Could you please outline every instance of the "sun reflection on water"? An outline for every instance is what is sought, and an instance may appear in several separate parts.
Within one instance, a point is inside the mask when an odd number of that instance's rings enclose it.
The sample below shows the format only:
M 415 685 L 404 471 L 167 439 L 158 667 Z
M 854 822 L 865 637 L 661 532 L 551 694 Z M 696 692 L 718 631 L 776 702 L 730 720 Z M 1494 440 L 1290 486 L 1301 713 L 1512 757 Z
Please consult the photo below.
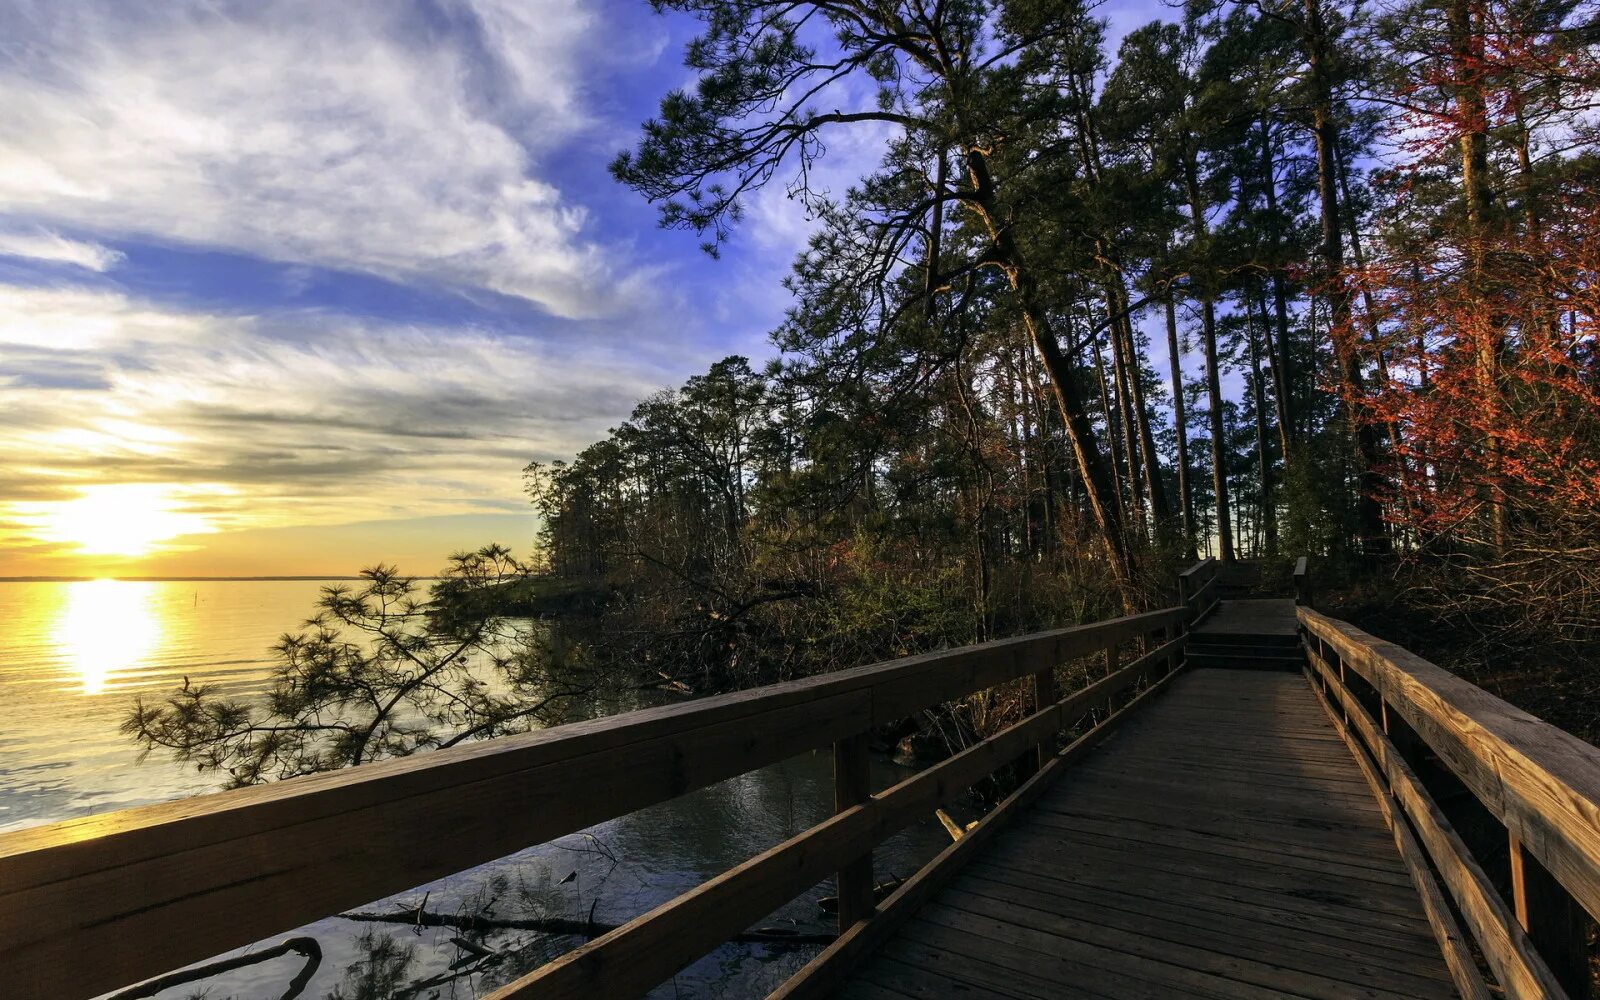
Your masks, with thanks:
M 54 626 L 54 639 L 65 658 L 68 668 L 76 672 L 82 683 L 83 695 L 101 694 L 114 673 L 140 666 L 161 639 L 163 631 L 162 617 L 157 601 L 157 585 L 148 582 L 97 580 L 68 584 L 66 601 Z

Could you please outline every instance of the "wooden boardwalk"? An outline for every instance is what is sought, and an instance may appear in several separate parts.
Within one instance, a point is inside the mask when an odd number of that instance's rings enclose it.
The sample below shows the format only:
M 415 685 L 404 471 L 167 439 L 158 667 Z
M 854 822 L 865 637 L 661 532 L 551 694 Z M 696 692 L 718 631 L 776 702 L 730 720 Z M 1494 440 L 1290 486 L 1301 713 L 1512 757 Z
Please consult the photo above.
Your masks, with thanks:
M 1294 599 L 1254 599 L 1228 600 L 1220 602 L 1215 612 L 1193 630 L 1193 634 L 1221 636 L 1278 637 L 1291 640 L 1296 640 L 1298 628 Z
M 1179 574 L 1173 607 L 927 654 L 304 778 L 0 834 L 0 997 L 85 1000 L 682 794 L 815 749 L 832 747 L 835 809 L 830 817 L 495 989 L 486 1000 L 579 1000 L 646 997 L 688 965 L 824 881 L 837 886 L 839 934 L 770 995 L 768 1000 L 980 1000 L 1362 998 L 1585 1000 L 1592 996 L 1591 941 L 1600 907 L 1600 752 L 1408 651 L 1313 610 L 1306 559 L 1293 572 L 1296 600 L 1223 596 L 1243 575 L 1205 559 Z M 946 759 L 877 790 L 870 783 L 871 740 L 928 708 L 1004 687 L 1027 713 Z M 1002 772 L 1009 794 L 882 899 L 874 894 L 873 852 L 888 838 Z
M 843 996 L 860 1000 L 903 1000 L 908 997 L 1123 998 L 1443 998 L 1457 995 L 1418 897 L 1369 788 L 1303 675 L 1209 668 L 1178 678 L 1170 690 L 1124 725 L 1041 797 L 859 970 Z M 1214 620 L 1228 625 L 1228 601 Z

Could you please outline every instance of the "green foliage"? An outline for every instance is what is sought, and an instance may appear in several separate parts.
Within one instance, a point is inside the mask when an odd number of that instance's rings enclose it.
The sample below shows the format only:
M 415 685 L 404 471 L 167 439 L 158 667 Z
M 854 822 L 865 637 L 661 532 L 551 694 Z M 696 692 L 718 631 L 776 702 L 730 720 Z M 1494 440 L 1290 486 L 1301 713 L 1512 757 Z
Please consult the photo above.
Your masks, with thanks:
M 563 705 L 590 686 L 552 658 L 545 635 L 535 626 L 483 614 L 483 607 L 497 590 L 526 577 L 527 571 L 504 547 L 489 545 L 475 552 L 456 554 L 424 600 L 415 580 L 386 565 L 364 570 L 362 585 L 324 587 L 316 613 L 299 632 L 284 635 L 274 650 L 278 662 L 266 699 L 228 696 L 212 685 L 184 685 L 160 703 L 138 700 L 121 728 L 147 753 L 160 750 L 201 770 L 221 772 L 231 787 L 323 771 L 519 731 L 560 719 Z

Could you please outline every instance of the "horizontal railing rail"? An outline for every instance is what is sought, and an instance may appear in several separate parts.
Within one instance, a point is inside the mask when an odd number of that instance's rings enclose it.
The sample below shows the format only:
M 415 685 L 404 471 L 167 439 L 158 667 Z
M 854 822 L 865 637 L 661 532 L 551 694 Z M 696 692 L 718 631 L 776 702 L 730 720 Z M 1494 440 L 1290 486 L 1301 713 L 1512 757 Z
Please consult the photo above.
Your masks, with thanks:
M 1510 998 L 1587 997 L 1591 989 L 1587 942 L 1589 921 L 1600 914 L 1600 751 L 1404 649 L 1303 606 L 1297 609 L 1311 672 L 1363 768 L 1398 808 L 1396 843 L 1426 855 L 1427 865 L 1414 864 L 1413 873 L 1463 996 L 1485 996 L 1484 986 L 1448 912 L 1434 913 L 1426 883 L 1436 871 L 1499 986 Z M 1424 779 L 1434 771 L 1459 783 L 1503 831 L 1499 851 L 1472 850 Z M 1485 867 L 1508 855 L 1509 898 L 1503 895 Z
M 835 870 L 840 871 L 841 916 L 850 927 L 871 924 L 871 871 L 862 861 L 882 838 L 1020 756 L 1034 755 L 1036 771 L 1026 788 L 1060 769 L 1054 735 L 1162 668 L 1162 681 L 1180 664 L 1189 610 L 1170 609 L 886 662 L 801 680 L 267 785 L 67 821 L 0 835 L 0 979 L 23 996 L 85 998 L 203 959 L 808 751 L 833 745 L 839 781 L 838 812 L 830 820 L 573 952 L 498 994 L 504 996 L 620 996 L 641 993 Z M 865 784 L 866 732 L 929 707 L 1031 676 L 1035 710 L 1027 719 L 875 796 Z M 1058 664 L 1106 650 L 1110 676 L 1066 698 L 1055 697 L 1053 675 Z M 1140 642 L 1145 654 L 1114 673 L 1116 648 Z

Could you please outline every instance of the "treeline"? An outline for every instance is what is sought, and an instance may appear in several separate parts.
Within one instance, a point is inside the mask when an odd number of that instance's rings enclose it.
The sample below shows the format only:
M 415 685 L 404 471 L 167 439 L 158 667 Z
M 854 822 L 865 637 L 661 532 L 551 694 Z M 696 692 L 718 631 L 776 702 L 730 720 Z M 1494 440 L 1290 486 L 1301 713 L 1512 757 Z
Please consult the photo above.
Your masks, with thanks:
M 1426 560 L 1459 608 L 1580 634 L 1600 620 L 1600 374 L 1595 353 L 1600 226 L 1595 149 L 1600 30 L 1593 3 L 1490 0 L 1397 0 L 1377 6 L 1304 0 L 1286 5 L 1192 3 L 1110 45 L 1105 22 L 1072 0 L 856 3 L 852 0 L 665 0 L 705 25 L 686 57 L 699 85 L 667 95 L 635 151 L 617 158 L 615 175 L 661 205 L 663 224 L 698 231 L 714 253 L 757 188 L 783 182 L 822 222 L 788 282 L 797 302 L 774 337 L 780 359 L 758 373 L 739 357 L 641 404 L 630 420 L 571 461 L 528 469 L 552 571 L 611 582 L 629 604 L 613 636 L 640 638 L 632 654 L 689 664 L 727 681 L 786 674 L 1147 604 L 1174 563 L 1198 553 L 1230 558 L 1306 552 L 1355 563 Z M 832 136 L 854 128 L 885 137 L 881 164 L 844 194 L 813 191 L 808 170 Z

